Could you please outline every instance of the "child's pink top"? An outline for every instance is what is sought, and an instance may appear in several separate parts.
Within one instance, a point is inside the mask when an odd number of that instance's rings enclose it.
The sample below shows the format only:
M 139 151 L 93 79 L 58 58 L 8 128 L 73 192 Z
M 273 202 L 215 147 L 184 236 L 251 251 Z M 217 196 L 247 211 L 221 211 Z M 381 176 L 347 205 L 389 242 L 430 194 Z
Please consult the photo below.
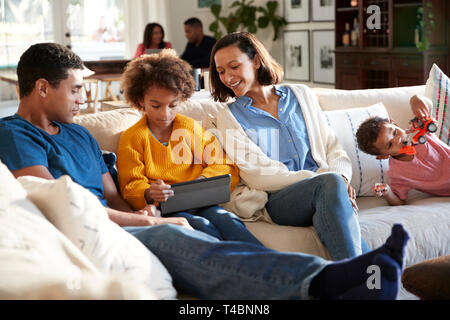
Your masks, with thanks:
M 388 175 L 390 179 L 390 184 L 391 188 L 401 200 L 406 200 L 409 189 L 414 189 L 431 194 L 441 196 L 450 196 L 450 147 L 446 145 L 433 134 L 427 134 L 427 142 L 424 144 L 415 145 L 416 155 L 412 161 L 402 161 L 391 158 L 389 160 L 389 168 Z

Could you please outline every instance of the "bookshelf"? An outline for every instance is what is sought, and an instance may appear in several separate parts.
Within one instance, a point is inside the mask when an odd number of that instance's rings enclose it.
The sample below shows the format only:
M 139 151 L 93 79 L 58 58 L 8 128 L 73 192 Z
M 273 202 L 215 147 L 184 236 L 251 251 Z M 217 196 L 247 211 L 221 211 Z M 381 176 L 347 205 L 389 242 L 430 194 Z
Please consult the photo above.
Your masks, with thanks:
M 424 84 L 428 77 L 428 73 L 433 63 L 438 64 L 441 69 L 448 74 L 450 67 L 449 55 L 450 41 L 450 2 L 445 0 L 336 0 L 336 16 L 335 20 L 336 88 L 341 89 L 363 89 L 392 87 Z M 347 22 L 357 35 L 357 42 L 349 43 L 343 35 L 346 31 L 345 26 Z M 427 50 L 419 51 L 415 42 L 424 40 L 424 35 L 428 35 L 429 43 Z M 430 22 L 428 15 L 431 11 L 433 16 L 434 27 L 429 28 Z M 354 26 L 355 18 L 359 24 L 355 30 Z M 424 21 L 425 25 L 420 27 L 420 21 Z

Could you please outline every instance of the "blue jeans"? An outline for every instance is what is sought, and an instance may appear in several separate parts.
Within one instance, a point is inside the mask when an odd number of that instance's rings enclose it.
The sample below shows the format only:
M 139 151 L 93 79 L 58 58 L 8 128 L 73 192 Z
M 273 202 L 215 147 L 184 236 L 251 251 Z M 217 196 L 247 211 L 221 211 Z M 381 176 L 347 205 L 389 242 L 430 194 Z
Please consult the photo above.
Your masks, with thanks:
M 160 259 L 172 277 L 174 285 L 178 290 L 201 299 L 304 299 L 309 299 L 309 286 L 313 278 L 330 262 L 316 256 L 298 253 L 279 252 L 262 246 L 240 241 L 221 241 L 216 238 L 195 230 L 191 230 L 175 225 L 168 224 L 148 227 L 123 227 L 132 234 Z
M 277 224 L 304 227 L 313 226 L 321 240 L 328 249 L 333 260 L 340 260 L 357 256 L 371 249 L 361 237 L 360 227 L 349 198 L 346 185 L 340 174 L 328 173 L 300 181 L 270 195 L 267 203 L 266 208 L 272 220 Z
M 248 230 L 242 221 L 234 214 L 225 210 L 219 206 L 210 206 L 208 207 L 192 210 L 188 212 L 178 212 L 173 214 L 165 215 L 168 217 L 182 217 L 186 218 L 190 225 L 196 230 L 204 232 L 217 238 L 220 240 L 227 240 L 240 241 L 252 243 L 259 245 L 262 245 Z

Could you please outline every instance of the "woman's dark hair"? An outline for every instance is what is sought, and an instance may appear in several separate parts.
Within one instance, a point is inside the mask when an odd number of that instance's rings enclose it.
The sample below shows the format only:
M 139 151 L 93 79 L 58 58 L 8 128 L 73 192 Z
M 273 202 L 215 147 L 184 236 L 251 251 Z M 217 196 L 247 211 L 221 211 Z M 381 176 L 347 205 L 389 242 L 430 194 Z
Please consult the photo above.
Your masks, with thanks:
M 39 79 L 46 79 L 52 87 L 57 88 L 62 80 L 68 79 L 68 69 L 84 69 L 83 60 L 65 46 L 55 43 L 38 43 L 27 49 L 22 55 L 18 63 L 17 70 L 20 98 L 23 98 L 31 93 L 35 86 L 35 82 Z
M 144 48 L 147 49 L 150 47 L 152 39 L 152 34 L 155 27 L 159 27 L 161 29 L 162 35 L 161 42 L 160 42 L 158 47 L 161 49 L 165 48 L 166 43 L 164 40 L 164 35 L 165 35 L 163 27 L 160 24 L 156 23 L 148 23 L 145 28 L 144 32 L 143 41 Z
M 173 49 L 163 49 L 160 53 L 143 55 L 129 62 L 122 76 L 122 88 L 124 93 L 125 100 L 134 107 L 140 110 L 144 109 L 141 103 L 147 90 L 152 87 L 158 87 L 168 89 L 175 93 L 181 102 L 190 98 L 194 92 L 195 88 L 195 81 L 191 74 L 192 68 L 190 64 L 178 57 Z
M 262 85 L 266 85 L 277 84 L 281 82 L 284 73 L 282 68 L 269 53 L 263 45 L 253 34 L 246 32 L 236 32 L 224 36 L 218 41 L 217 41 L 212 50 L 209 69 L 210 73 L 211 89 L 211 93 L 215 101 L 225 102 L 230 97 L 236 96 L 232 90 L 223 84 L 216 69 L 216 66 L 214 58 L 217 51 L 229 46 L 235 45 L 253 61 L 256 55 L 260 62 L 260 67 L 257 72 L 257 80 Z
M 357 142 L 358 144 L 358 148 L 364 152 L 373 155 L 380 155 L 380 151 L 374 146 L 374 144 L 378 138 L 379 134 L 382 124 L 386 124 L 390 123 L 389 119 L 377 116 L 369 118 L 362 123 L 359 127 L 356 133 Z

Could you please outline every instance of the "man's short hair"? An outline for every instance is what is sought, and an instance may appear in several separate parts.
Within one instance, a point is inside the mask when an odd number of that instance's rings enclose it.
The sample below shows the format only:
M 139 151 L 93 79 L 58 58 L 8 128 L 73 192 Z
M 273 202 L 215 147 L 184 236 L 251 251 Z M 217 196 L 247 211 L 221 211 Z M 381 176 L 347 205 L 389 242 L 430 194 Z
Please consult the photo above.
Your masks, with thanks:
M 373 155 L 380 155 L 380 151 L 374 147 L 374 144 L 378 138 L 379 134 L 382 124 L 386 124 L 390 123 L 389 119 L 377 116 L 369 118 L 362 123 L 356 132 L 356 136 L 359 149 L 366 153 Z
M 17 69 L 18 80 L 20 97 L 22 98 L 30 94 L 34 88 L 37 80 L 42 78 L 48 81 L 52 87 L 57 88 L 62 80 L 68 79 L 68 69 L 84 69 L 83 60 L 65 46 L 55 43 L 38 43 L 33 45 L 24 52 L 20 58 Z
M 189 25 L 193 27 L 198 27 L 203 28 L 202 21 L 195 17 L 193 17 L 188 19 L 184 22 L 184 25 Z

